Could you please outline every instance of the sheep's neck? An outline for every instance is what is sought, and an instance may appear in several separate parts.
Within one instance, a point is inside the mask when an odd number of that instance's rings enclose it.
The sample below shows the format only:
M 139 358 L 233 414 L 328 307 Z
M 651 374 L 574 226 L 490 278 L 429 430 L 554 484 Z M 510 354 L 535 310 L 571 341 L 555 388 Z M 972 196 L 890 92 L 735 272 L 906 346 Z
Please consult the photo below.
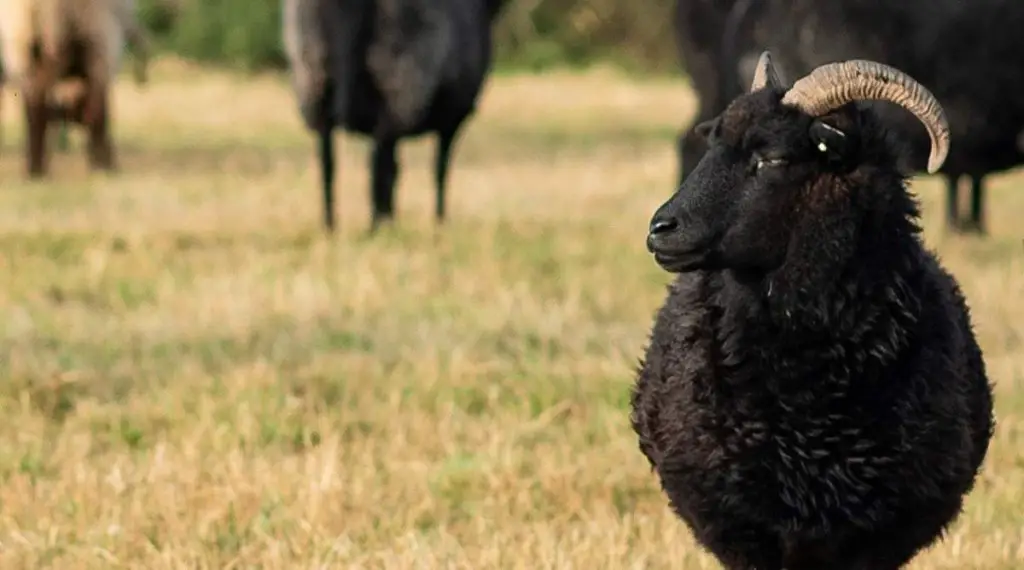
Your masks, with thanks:
M 800 305 L 781 312 L 772 310 L 767 287 L 738 280 L 726 272 L 710 276 L 708 285 L 716 300 L 709 309 L 708 316 L 716 332 L 718 350 L 730 355 L 737 364 L 731 381 L 741 383 L 746 379 L 760 383 L 767 377 L 796 383 L 829 372 L 829 368 L 846 369 L 850 375 L 870 375 L 872 368 L 894 362 L 911 343 L 921 310 L 921 300 L 915 296 L 922 273 L 923 252 L 916 254 L 912 245 L 902 252 L 891 252 L 874 266 L 848 265 L 837 277 L 833 284 L 802 297 Z M 855 355 L 863 366 L 861 370 L 850 369 L 850 358 Z M 816 354 L 816 358 L 808 359 L 808 353 Z

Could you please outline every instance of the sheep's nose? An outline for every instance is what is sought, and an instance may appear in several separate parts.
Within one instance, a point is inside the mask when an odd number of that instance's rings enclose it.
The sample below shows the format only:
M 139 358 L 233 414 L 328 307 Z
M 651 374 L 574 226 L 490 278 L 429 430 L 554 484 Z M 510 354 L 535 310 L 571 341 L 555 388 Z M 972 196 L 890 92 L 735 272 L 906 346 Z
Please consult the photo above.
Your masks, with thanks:
M 646 241 L 646 245 L 649 252 L 653 253 L 657 247 L 660 238 L 678 228 L 679 224 L 672 216 L 655 216 L 650 223 L 649 230 Z
M 657 218 L 651 221 L 649 229 L 649 235 L 656 235 L 666 233 L 675 230 L 679 224 L 674 218 Z

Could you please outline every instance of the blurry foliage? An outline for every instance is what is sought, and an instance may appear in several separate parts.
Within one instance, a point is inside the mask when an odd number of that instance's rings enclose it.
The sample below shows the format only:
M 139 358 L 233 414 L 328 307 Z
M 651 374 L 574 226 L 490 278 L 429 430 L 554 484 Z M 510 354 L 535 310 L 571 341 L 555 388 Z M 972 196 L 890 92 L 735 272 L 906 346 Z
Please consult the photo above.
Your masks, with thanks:
M 678 68 L 672 34 L 671 15 L 675 0 L 509 0 L 496 31 L 498 57 L 502 64 L 539 69 L 561 64 L 584 65 L 597 60 L 610 60 L 628 67 L 657 71 L 674 71 Z
M 281 41 L 281 29 L 280 0 L 138 0 L 140 20 L 152 33 L 161 47 L 189 59 L 247 70 L 284 67 L 285 62 Z
M 583 66 L 599 60 L 610 61 L 631 69 L 658 72 L 676 72 L 678 68 L 672 34 L 671 16 L 673 0 L 508 0 L 496 29 L 496 62 L 499 67 L 540 70 L 556 66 Z M 139 0 L 139 16 L 163 48 L 194 60 L 248 70 L 283 68 L 286 64 L 281 43 L 280 18 L 280 0 Z

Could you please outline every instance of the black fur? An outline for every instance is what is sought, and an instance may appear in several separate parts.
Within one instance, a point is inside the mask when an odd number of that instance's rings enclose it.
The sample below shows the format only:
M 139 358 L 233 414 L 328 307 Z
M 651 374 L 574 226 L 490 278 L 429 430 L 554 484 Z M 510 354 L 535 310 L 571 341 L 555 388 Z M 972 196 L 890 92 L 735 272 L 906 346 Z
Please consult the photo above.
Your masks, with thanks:
M 782 90 L 769 88 L 738 98 L 717 118 L 699 129 L 709 135 L 709 149 L 679 190 L 653 216 L 647 245 L 664 268 L 678 274 L 657 317 L 631 400 L 633 428 L 672 505 L 700 542 L 729 570 L 896 570 L 939 537 L 959 513 L 984 459 L 993 430 L 992 393 L 964 297 L 955 281 L 920 242 L 917 207 L 899 167 L 903 150 L 870 108 L 851 104 L 818 119 L 781 105 Z
M 683 19 L 677 16 L 676 35 L 696 34 L 698 29 L 711 27 L 724 42 L 708 45 L 706 59 L 719 58 L 720 73 L 694 76 L 695 89 L 702 100 L 696 124 L 721 112 L 749 83 L 749 64 L 764 48 L 772 51 L 779 67 L 790 76 L 801 75 L 826 62 L 858 58 L 871 59 L 902 69 L 924 84 L 945 107 L 951 128 L 951 153 L 940 171 L 947 180 L 947 223 L 953 230 L 985 232 L 983 216 L 983 180 L 986 176 L 1024 164 L 1024 152 L 1018 138 L 1024 130 L 1024 100 L 1016 95 L 1024 82 L 1024 70 L 1019 63 L 1019 55 L 1024 49 L 1024 4 L 1011 0 L 892 2 L 885 0 L 837 0 L 833 2 L 813 2 L 809 0 L 738 0 L 723 3 L 718 10 L 728 12 L 723 16 Z M 885 103 L 875 105 L 910 141 L 914 153 L 906 158 L 915 169 L 923 171 L 928 151 L 928 138 L 913 116 Z M 705 149 L 689 128 L 680 134 L 681 181 L 702 155 Z M 973 184 L 969 218 L 962 219 L 957 205 L 959 180 L 966 175 Z M 714 84 L 715 96 L 705 100 L 703 83 Z M 706 0 L 676 0 L 681 5 L 698 4 Z
M 505 0 L 283 0 L 285 10 L 293 10 L 298 16 L 285 22 L 285 39 L 294 43 L 289 53 L 296 80 L 302 114 L 307 127 L 318 132 L 324 204 L 324 222 L 327 230 L 334 230 L 333 193 L 335 171 L 332 132 L 335 127 L 374 138 L 371 165 L 372 230 L 394 216 L 394 190 L 399 172 L 396 149 L 401 138 L 437 132 L 438 142 L 435 170 L 436 199 L 435 216 L 439 224 L 446 215 L 445 192 L 452 148 L 465 120 L 472 114 L 491 62 L 491 26 Z

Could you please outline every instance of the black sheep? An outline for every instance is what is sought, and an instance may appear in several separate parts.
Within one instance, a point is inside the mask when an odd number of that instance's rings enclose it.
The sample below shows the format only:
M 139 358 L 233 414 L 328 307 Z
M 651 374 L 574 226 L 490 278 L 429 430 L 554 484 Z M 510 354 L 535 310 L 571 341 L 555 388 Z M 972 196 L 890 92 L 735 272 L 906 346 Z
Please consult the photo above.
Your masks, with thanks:
M 673 507 L 704 546 L 729 570 L 895 570 L 937 539 L 958 515 L 985 457 L 993 429 L 992 394 L 967 307 L 957 283 L 921 243 L 917 204 L 906 189 L 906 172 L 899 170 L 899 141 L 861 100 L 888 100 L 902 104 L 926 126 L 933 144 L 928 171 L 939 168 L 950 145 L 943 110 L 929 92 L 900 71 L 874 62 L 854 61 L 820 67 L 787 90 L 763 53 L 750 92 L 731 103 L 719 117 L 698 127 L 710 148 L 681 187 L 653 216 L 646 244 L 662 268 L 678 275 L 656 320 L 631 400 L 633 428 Z
M 335 166 L 332 133 L 335 127 L 374 138 L 371 162 L 372 232 L 382 222 L 394 218 L 394 189 L 399 170 L 396 154 L 398 141 L 404 137 L 434 133 L 438 135 L 436 162 L 436 219 L 440 224 L 445 218 L 445 192 L 452 148 L 466 118 L 475 110 L 477 98 L 491 64 L 492 24 L 505 0 L 283 0 L 283 36 L 303 120 L 308 129 L 318 132 L 325 224 L 328 231 L 334 230 L 334 191 Z
M 698 122 L 723 110 L 726 103 L 742 93 L 743 85 L 735 79 L 746 70 L 745 63 L 763 49 L 771 50 L 784 71 L 801 75 L 826 62 L 857 58 L 872 59 L 906 71 L 927 87 L 946 109 L 951 127 L 952 151 L 941 170 L 947 185 L 947 224 L 956 231 L 984 232 L 983 207 L 983 180 L 986 176 L 1024 164 L 1024 152 L 1019 139 L 1024 127 L 1024 104 L 1016 95 L 1024 79 L 1018 56 L 1024 48 L 1024 37 L 1017 32 L 1024 24 L 1024 5 L 1010 0 L 984 0 L 969 4 L 959 0 L 891 2 L 884 0 L 839 0 L 825 3 L 802 0 L 737 0 L 719 34 L 723 43 L 714 50 L 720 57 L 719 94 Z M 916 169 L 923 170 L 927 144 L 923 131 L 910 115 L 885 104 L 877 109 L 905 133 L 912 150 L 906 158 Z M 962 218 L 957 204 L 960 180 L 966 176 L 972 182 L 970 216 Z M 698 142 L 680 149 L 680 163 L 685 169 L 695 164 L 704 150 Z M 690 30 L 703 23 L 689 23 Z M 686 4 L 695 0 L 677 0 Z

